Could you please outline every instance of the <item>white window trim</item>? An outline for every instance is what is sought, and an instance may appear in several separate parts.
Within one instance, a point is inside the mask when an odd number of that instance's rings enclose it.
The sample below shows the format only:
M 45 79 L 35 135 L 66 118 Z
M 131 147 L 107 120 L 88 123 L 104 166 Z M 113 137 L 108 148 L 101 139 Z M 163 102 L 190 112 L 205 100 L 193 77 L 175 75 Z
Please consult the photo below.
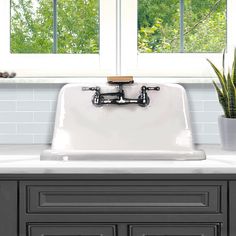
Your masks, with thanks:
M 100 0 L 100 50 L 99 54 L 10 54 L 10 0 L 1 0 L 0 3 L 0 67 L 0 71 L 16 71 L 18 77 L 52 77 L 89 76 L 104 76 L 108 74 L 116 74 L 116 0 Z
M 121 74 L 131 74 L 137 76 L 176 77 L 202 77 L 206 78 L 215 76 L 212 70 L 210 70 L 209 63 L 205 60 L 208 58 L 218 65 L 221 66 L 222 54 L 220 53 L 168 53 L 152 54 L 146 53 L 138 54 L 137 47 L 138 49 L 137 40 L 137 21 L 138 23 L 137 14 L 137 5 L 138 0 L 121 0 L 121 17 L 122 21 L 121 36 Z M 236 45 L 236 31 L 234 30 L 236 19 L 235 11 L 236 7 L 236 0 L 228 0 L 227 5 L 227 52 L 233 52 L 233 49 Z
M 60 77 L 62 82 L 68 82 L 77 81 L 78 76 L 82 80 L 87 77 L 92 77 L 96 78 L 114 74 L 121 75 L 133 75 L 140 78 L 147 77 L 152 78 L 168 78 L 168 81 L 178 82 L 185 81 L 191 77 L 190 83 L 201 81 L 210 81 L 208 78 L 216 77 L 206 61 L 206 57 L 210 59 L 220 66 L 221 64 L 222 54 L 211 53 L 199 54 L 180 54 L 176 53 L 164 54 L 137 54 L 137 0 L 100 0 L 100 55 L 89 54 L 75 55 L 57 54 L 10 54 L 10 0 L 0 0 L 0 71 L 16 71 L 19 78 L 29 78 L 24 80 L 16 79 L 17 82 L 23 81 L 27 82 L 44 81 L 48 83 L 52 76 L 52 82 L 56 82 L 56 77 Z M 227 33 L 228 31 L 227 40 L 228 52 L 232 54 L 233 50 L 236 45 L 236 33 L 235 28 L 236 16 L 234 13 L 236 9 L 236 0 L 227 0 Z M 69 78 L 76 77 L 76 80 Z M 42 79 L 35 79 L 40 77 Z M 10 82 L 6 80 L 3 82 Z

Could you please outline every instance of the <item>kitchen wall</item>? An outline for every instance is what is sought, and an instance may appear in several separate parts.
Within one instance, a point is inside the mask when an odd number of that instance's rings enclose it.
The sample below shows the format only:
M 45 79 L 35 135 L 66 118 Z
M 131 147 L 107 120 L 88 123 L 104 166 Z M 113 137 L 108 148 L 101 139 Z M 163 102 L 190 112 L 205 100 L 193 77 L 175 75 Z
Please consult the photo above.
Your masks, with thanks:
M 58 93 L 62 85 L 48 84 L 0 84 L 0 144 L 46 144 L 51 142 L 57 98 Z M 194 142 L 198 144 L 215 144 L 219 143 L 219 137 L 217 123 L 217 118 L 222 112 L 217 100 L 215 92 L 211 84 L 184 84 L 189 100 L 194 138 Z

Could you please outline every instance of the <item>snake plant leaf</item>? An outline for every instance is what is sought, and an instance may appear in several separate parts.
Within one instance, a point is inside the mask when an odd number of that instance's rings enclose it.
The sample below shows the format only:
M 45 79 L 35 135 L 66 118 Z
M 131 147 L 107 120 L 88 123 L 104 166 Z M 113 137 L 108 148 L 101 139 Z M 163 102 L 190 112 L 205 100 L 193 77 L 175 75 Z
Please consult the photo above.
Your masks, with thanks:
M 228 102 L 227 97 L 225 97 L 223 93 L 216 83 L 217 82 L 213 81 L 213 84 L 215 88 L 218 95 L 219 103 L 220 103 L 222 107 L 226 118 L 229 118 L 230 116 L 228 109 Z
M 215 72 L 220 82 L 224 96 L 227 96 L 227 84 L 225 75 L 221 73 L 219 69 L 208 59 L 207 60 L 210 64 Z
M 222 63 L 223 73 L 221 74 L 225 75 L 225 55 L 226 51 L 224 48 L 223 54 L 222 58 L 223 56 L 222 61 Z
M 233 82 L 232 78 L 231 77 L 229 72 L 227 78 L 228 95 L 228 109 L 230 117 L 231 118 L 236 118 L 236 89 Z
M 226 77 L 224 65 L 225 57 L 225 51 L 224 51 L 222 64 L 223 62 L 223 74 L 209 59 L 208 61 L 214 70 L 219 80 L 221 86 L 217 85 L 218 84 L 214 81 L 213 80 L 213 84 L 215 88 L 218 95 L 219 102 L 221 105 L 224 111 L 226 119 L 227 118 L 231 118 L 236 119 L 236 49 L 235 47 L 234 54 L 234 59 L 232 67 L 231 74 L 229 69 Z
M 235 86 L 236 86 L 236 49 L 235 47 L 234 54 L 234 59 L 232 67 L 232 79 Z

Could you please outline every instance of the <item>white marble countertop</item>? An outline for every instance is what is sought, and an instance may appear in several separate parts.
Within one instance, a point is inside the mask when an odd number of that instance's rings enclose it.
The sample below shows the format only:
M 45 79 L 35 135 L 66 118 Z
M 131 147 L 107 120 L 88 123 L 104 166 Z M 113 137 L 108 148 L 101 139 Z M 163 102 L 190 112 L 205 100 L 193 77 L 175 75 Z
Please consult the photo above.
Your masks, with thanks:
M 199 146 L 196 148 L 205 150 L 207 156 L 207 160 L 197 161 L 40 161 L 40 155 L 41 151 L 48 148 L 48 146 L 34 145 L 0 145 L 0 174 L 43 174 L 41 173 L 53 174 L 66 173 L 64 174 L 83 173 L 105 174 L 120 173 L 134 174 L 139 173 L 174 174 L 194 174 L 198 173 L 211 174 L 236 174 L 236 152 L 229 152 L 221 150 L 219 146 L 215 145 Z

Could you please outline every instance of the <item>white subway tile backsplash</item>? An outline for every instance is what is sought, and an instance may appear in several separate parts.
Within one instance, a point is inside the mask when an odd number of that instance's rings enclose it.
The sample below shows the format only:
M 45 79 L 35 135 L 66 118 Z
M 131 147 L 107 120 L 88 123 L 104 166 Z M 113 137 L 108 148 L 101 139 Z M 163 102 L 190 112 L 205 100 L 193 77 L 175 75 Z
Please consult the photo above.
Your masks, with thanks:
M 6 84 L 2 84 L 0 87 L 0 101 L 9 100 L 16 100 L 17 97 L 16 92 L 16 85 L 11 85 L 13 84 L 8 85 Z
M 17 133 L 20 134 L 48 134 L 52 133 L 53 128 L 53 124 L 51 123 L 41 123 L 43 124 L 37 123 L 25 123 L 23 124 L 18 124 L 17 127 Z
M 192 129 L 193 135 L 198 134 L 203 134 L 204 132 L 204 123 L 192 123 Z
M 205 124 L 204 125 L 204 133 L 209 134 L 217 134 L 218 136 L 219 132 L 218 127 L 218 123 L 207 123 Z
M 60 91 L 60 90 L 64 85 L 65 84 L 60 84 L 60 83 L 58 84 L 32 84 L 33 87 L 34 85 L 34 89 L 39 91 L 41 90 L 43 92 L 48 91 L 46 90 Z
M 220 143 L 220 139 L 219 135 L 209 134 L 195 134 L 193 137 L 193 139 L 194 143 L 199 144 L 218 144 Z
M 0 101 L 0 112 L 3 111 L 16 111 L 16 101 Z
M 0 134 L 0 143 L 3 144 L 33 144 L 33 135 L 4 135 Z
M 45 122 L 49 123 L 54 122 L 55 118 L 55 112 L 36 112 L 32 113 L 34 114 L 34 122 Z
M 6 122 L 10 123 L 12 122 L 17 123 L 28 122 L 32 122 L 33 120 L 33 113 L 31 112 L 17 112 L 11 111 L 13 112 L 0 112 L 0 122 L 5 122 L 6 124 Z
M 204 101 L 204 99 L 201 92 L 199 91 L 187 91 L 187 95 L 189 99 L 190 102 L 196 101 L 194 102 L 199 101 Z
M 204 101 L 204 111 L 222 111 L 222 109 L 218 101 Z
M 200 92 L 200 100 L 209 101 L 207 100 L 213 101 L 211 100 L 216 100 L 217 98 L 215 91 L 208 90 L 204 90 L 201 94 Z
M 52 133 L 51 135 L 49 134 L 45 134 L 43 135 L 34 135 L 34 143 L 39 144 L 47 144 L 52 142 Z
M 21 84 L 16 84 L 16 88 L 19 90 L 29 90 L 30 91 L 37 88 L 38 87 L 42 85 L 38 84 L 27 84 L 23 83 Z M 44 86 L 46 87 L 45 84 Z
M 18 101 L 17 104 L 17 110 L 20 111 L 49 111 L 51 110 L 51 106 L 49 101 Z
M 41 85 L 39 88 L 35 88 L 34 93 L 34 99 L 37 100 L 43 100 L 50 101 L 48 100 L 56 101 L 58 96 L 58 93 L 60 89 L 62 86 L 63 85 L 58 86 L 60 85 L 55 85 L 55 87 L 51 86 L 50 85 L 46 87 L 45 85 Z
M 17 124 L 16 124 L 0 123 L 0 135 L 9 134 L 16 134 L 17 132 Z
M 57 101 L 50 101 L 50 111 L 54 111 L 55 113 L 57 106 Z
M 42 144 L 51 143 L 58 95 L 60 88 L 64 85 L 56 84 L 0 84 L 0 144 Z M 217 100 L 217 97 L 213 87 L 211 84 L 184 84 L 189 100 L 190 116 L 192 123 L 193 134 L 194 142 L 199 144 L 210 144 L 219 143 L 219 138 L 217 120 L 219 115 L 223 113 L 221 108 Z
M 27 101 L 32 101 L 34 97 L 34 91 L 31 89 L 23 88 L 21 89 L 17 88 L 16 93 L 16 98 L 19 102 L 20 100 Z
M 2 84 L 1 84 L 0 88 L 0 92 L 1 90 L 4 91 L 8 89 L 10 90 L 11 89 L 16 89 L 17 85 L 13 83 L 12 84 L 10 83 L 11 84 L 4 83 Z
M 185 88 L 189 99 L 191 101 L 202 101 L 213 100 L 213 101 L 217 99 L 217 96 L 213 86 L 209 84 L 201 84 L 193 85 L 195 84 L 190 84 L 188 85 L 184 85 Z
M 203 111 L 204 109 L 204 101 L 189 101 L 189 110 L 192 111 Z
M 218 111 L 216 112 L 206 112 L 200 111 L 202 112 L 193 111 L 195 112 L 190 112 L 190 114 L 192 122 L 196 122 L 194 123 L 200 122 L 207 123 L 214 122 L 216 123 L 218 119 L 218 116 L 222 113 Z
M 46 101 L 51 100 L 56 101 L 58 96 L 58 95 L 59 94 L 54 91 L 49 91 L 45 92 L 39 91 L 35 91 L 34 99 L 39 101 L 44 100 Z

